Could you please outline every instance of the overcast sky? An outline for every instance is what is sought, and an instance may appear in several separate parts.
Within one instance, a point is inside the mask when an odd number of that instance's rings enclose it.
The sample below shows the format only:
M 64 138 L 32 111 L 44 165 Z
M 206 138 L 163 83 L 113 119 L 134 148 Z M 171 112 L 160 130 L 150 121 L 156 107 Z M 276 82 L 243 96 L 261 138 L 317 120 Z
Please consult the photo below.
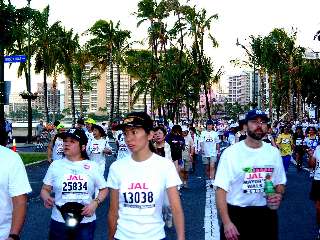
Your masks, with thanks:
M 315 51 L 320 51 L 320 42 L 314 41 L 313 36 L 320 28 L 320 18 L 319 14 L 320 6 L 320 0 L 307 0 L 303 1 L 293 0 L 192 0 L 191 3 L 196 5 L 198 9 L 205 8 L 209 15 L 215 14 L 219 14 L 219 19 L 212 22 L 211 34 L 218 40 L 219 44 L 218 49 L 207 48 L 207 53 L 212 59 L 217 70 L 220 66 L 224 66 L 225 75 L 224 80 L 230 75 L 240 71 L 236 69 L 229 63 L 231 59 L 240 58 L 244 55 L 243 51 L 235 45 L 237 37 L 242 44 L 247 45 L 248 41 L 250 35 L 258 35 L 265 36 L 276 27 L 285 29 L 290 33 L 292 26 L 298 30 L 298 44 L 304 47 L 310 48 Z M 47 5 L 50 4 L 50 19 L 51 23 L 59 19 L 66 28 L 73 28 L 76 32 L 81 33 L 89 28 L 96 20 L 101 19 L 112 20 L 116 22 L 120 20 L 122 28 L 132 31 L 133 40 L 141 40 L 147 37 L 146 29 L 142 26 L 141 28 L 136 28 L 137 18 L 131 14 L 136 11 L 138 0 L 91 0 L 87 1 L 83 0 L 31 0 L 31 8 L 42 9 Z M 16 74 L 13 68 L 6 70 L 6 79 L 16 79 Z M 18 8 L 22 7 L 27 4 L 27 0 L 10 0 Z M 25 90 L 24 84 L 14 84 L 13 90 Z M 41 81 L 41 76 L 36 76 L 33 74 L 34 81 Z

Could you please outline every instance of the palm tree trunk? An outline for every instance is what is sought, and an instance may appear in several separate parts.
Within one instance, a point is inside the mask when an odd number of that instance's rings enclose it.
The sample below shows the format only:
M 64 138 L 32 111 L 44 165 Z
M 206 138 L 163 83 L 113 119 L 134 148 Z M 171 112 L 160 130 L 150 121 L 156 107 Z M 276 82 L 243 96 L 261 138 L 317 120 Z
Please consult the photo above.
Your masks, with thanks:
M 79 105 L 80 111 L 80 116 L 82 119 L 84 115 L 83 110 L 83 98 L 84 92 L 83 88 L 82 73 L 81 74 L 81 78 L 79 86 L 79 103 L 80 107 Z
M 44 67 L 44 77 L 43 75 L 44 79 L 43 83 L 44 99 L 44 107 L 46 119 L 46 122 L 49 123 L 49 119 L 48 106 L 48 98 L 47 81 L 47 70 L 45 65 Z
M 120 93 L 121 85 L 120 87 L 121 82 L 120 67 L 119 63 L 117 63 L 117 90 L 116 108 L 116 114 L 117 120 L 120 116 Z
M 144 104 L 144 112 L 147 112 L 147 103 L 146 103 L 147 89 L 144 94 L 143 102 Z
M 72 115 L 73 123 L 75 126 L 76 121 L 75 114 L 75 103 L 74 90 L 74 86 L 73 79 L 69 79 L 70 83 L 71 99 L 71 107 Z
M 268 75 L 269 89 L 269 117 L 272 123 L 273 117 L 273 101 L 272 86 L 272 81 L 273 77 L 271 74 L 269 77 Z
M 265 101 L 265 86 L 264 73 L 264 69 L 262 68 L 259 69 L 260 81 L 260 96 L 261 106 L 261 110 L 265 111 L 265 106 L 266 108 Z
M 56 71 L 54 68 L 53 79 L 52 87 L 53 95 L 53 117 L 52 122 L 55 122 L 56 109 L 57 95 L 56 97 L 57 83 L 57 76 Z
M 113 61 L 112 50 L 111 48 L 109 57 L 110 57 L 109 61 L 109 65 L 110 69 L 109 68 L 110 78 L 110 122 L 112 122 L 114 118 L 114 89 L 113 72 Z

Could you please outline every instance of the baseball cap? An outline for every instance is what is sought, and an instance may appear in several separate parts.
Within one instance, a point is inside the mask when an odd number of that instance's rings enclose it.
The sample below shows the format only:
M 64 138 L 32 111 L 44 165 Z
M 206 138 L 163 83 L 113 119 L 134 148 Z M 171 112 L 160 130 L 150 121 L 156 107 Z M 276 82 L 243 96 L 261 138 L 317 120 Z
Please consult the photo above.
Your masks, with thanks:
M 80 142 L 82 146 L 83 145 L 86 145 L 88 141 L 88 139 L 85 133 L 82 129 L 74 128 L 70 128 L 70 129 L 60 135 L 62 139 L 64 139 L 68 137 L 70 137 Z
M 265 119 L 263 120 L 269 121 L 269 119 L 266 113 L 263 111 L 259 109 L 254 109 L 249 111 L 248 111 L 246 115 L 246 119 L 245 117 L 246 122 L 250 120 L 252 120 L 259 117 L 260 118 Z
M 58 130 L 65 128 L 65 126 L 64 125 L 60 123 L 56 128 Z
M 189 131 L 188 127 L 186 125 L 182 125 L 182 132 L 187 131 Z
M 212 119 L 208 119 L 206 123 L 206 125 L 214 125 L 214 121 Z
M 149 130 L 153 129 L 153 122 L 151 118 L 147 113 L 143 112 L 132 112 L 128 114 L 126 114 L 128 115 L 124 118 L 123 123 L 116 126 L 116 130 L 122 130 L 126 127 L 128 126 L 135 127 L 141 127 L 145 129 L 145 130 Z
M 85 120 L 85 123 L 92 124 L 96 124 L 96 121 L 94 119 L 90 118 L 89 118 Z

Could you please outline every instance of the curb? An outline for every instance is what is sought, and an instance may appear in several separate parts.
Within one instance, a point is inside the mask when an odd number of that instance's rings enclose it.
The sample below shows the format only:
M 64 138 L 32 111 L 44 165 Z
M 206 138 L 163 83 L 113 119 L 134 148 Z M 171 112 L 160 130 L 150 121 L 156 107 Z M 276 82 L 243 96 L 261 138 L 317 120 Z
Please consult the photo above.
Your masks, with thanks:
M 47 159 L 43 159 L 45 160 L 41 160 L 34 162 L 26 164 L 25 167 L 30 166 L 41 163 L 45 161 L 47 161 Z

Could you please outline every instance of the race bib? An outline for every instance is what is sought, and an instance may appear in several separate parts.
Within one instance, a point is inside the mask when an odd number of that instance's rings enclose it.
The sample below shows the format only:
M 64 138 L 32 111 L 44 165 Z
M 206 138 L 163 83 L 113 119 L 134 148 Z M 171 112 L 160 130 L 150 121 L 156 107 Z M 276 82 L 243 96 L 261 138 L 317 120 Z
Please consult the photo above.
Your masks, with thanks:
M 290 140 L 288 139 L 282 139 L 281 143 L 284 144 L 289 144 L 290 142 Z
M 245 173 L 242 188 L 243 192 L 249 194 L 256 193 L 260 193 L 264 192 L 264 186 L 266 177 L 272 175 L 274 168 L 272 167 L 254 167 L 252 168 L 247 168 L 243 169 Z
M 207 137 L 206 142 L 213 142 L 213 139 L 212 138 L 208 138 Z
M 64 175 L 64 179 L 62 189 L 62 199 L 69 200 L 71 199 L 76 200 L 83 199 L 87 199 L 89 198 L 88 185 L 88 179 L 87 175 L 81 174 L 80 175 L 74 174 L 67 174 L 69 175 Z
M 63 145 L 59 146 L 58 146 L 56 150 L 56 152 L 58 155 L 62 155 L 63 153 Z
M 297 139 L 296 142 L 297 147 L 298 146 L 302 145 L 302 139 Z
M 92 153 L 97 154 L 99 154 L 100 153 L 99 148 L 99 144 L 93 144 L 92 147 Z
M 119 147 L 119 151 L 127 151 L 127 146 L 125 145 L 120 145 Z
M 128 183 L 127 185 L 121 192 L 123 199 L 123 212 L 124 214 L 141 216 L 144 215 L 153 215 L 155 211 L 156 207 L 155 203 L 157 194 L 154 190 L 153 192 L 152 183 L 148 182 L 136 182 Z

